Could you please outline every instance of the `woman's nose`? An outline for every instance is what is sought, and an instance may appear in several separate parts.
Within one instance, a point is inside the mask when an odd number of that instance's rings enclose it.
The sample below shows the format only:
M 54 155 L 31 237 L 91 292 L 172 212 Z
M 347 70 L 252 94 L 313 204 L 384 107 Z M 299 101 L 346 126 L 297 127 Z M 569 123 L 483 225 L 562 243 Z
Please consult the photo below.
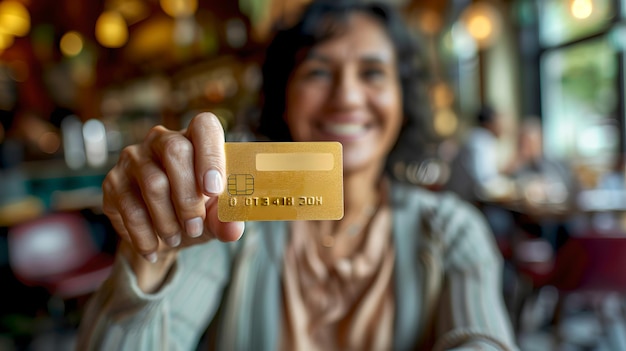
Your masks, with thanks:
M 337 78 L 335 83 L 333 101 L 336 106 L 342 108 L 349 108 L 359 106 L 365 103 L 366 95 L 363 86 L 358 78 L 358 75 L 352 72 L 348 71 L 346 72 L 342 72 Z

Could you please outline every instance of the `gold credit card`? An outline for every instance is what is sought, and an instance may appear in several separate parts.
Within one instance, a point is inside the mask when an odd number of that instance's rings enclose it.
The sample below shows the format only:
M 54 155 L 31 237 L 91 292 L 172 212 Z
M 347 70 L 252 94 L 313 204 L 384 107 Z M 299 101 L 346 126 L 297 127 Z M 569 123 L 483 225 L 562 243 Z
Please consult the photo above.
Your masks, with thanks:
M 342 145 L 337 142 L 234 142 L 225 144 L 226 162 L 226 187 L 218 202 L 218 216 L 221 221 L 298 220 L 337 220 L 343 218 L 343 172 Z

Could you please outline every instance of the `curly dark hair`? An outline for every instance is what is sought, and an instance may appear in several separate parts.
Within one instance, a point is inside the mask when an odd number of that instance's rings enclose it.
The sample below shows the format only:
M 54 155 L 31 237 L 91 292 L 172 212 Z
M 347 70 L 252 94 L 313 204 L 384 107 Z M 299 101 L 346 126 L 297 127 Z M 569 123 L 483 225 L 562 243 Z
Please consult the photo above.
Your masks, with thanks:
M 258 132 L 271 140 L 278 141 L 292 141 L 287 124 L 284 120 L 286 89 L 289 78 L 308 50 L 320 43 L 337 36 L 345 29 L 349 15 L 356 12 L 366 14 L 379 20 L 386 30 L 395 48 L 399 78 L 403 95 L 404 126 L 396 147 L 405 134 L 414 140 L 424 126 L 422 109 L 425 95 L 423 87 L 425 80 L 420 60 L 416 38 L 412 35 L 398 12 L 385 4 L 352 0 L 317 1 L 311 3 L 305 8 L 298 23 L 287 29 L 278 31 L 267 49 L 265 61 L 262 70 L 263 79 L 262 92 L 263 104 L 259 123 Z

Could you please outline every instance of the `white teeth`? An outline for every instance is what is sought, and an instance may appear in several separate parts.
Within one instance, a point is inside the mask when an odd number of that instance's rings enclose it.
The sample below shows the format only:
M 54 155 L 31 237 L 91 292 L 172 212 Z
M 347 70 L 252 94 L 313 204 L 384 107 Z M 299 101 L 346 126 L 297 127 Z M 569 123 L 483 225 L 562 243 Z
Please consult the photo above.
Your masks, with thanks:
M 345 136 L 353 135 L 357 135 L 361 133 L 366 129 L 365 125 L 361 124 L 353 123 L 344 123 L 338 124 L 332 123 L 328 123 L 324 125 L 325 130 L 333 134 Z

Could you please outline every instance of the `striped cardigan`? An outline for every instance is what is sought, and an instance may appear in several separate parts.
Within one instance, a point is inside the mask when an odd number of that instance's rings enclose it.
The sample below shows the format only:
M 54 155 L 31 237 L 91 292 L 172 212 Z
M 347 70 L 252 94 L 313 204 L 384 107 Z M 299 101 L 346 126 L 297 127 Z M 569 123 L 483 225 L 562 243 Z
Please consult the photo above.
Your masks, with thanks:
M 282 253 L 288 237 L 287 226 L 283 221 L 248 223 L 244 236 L 239 242 L 227 244 L 215 241 L 183 250 L 161 290 L 154 294 L 146 294 L 141 291 L 127 262 L 119 255 L 112 274 L 90 301 L 82 318 L 77 344 L 78 350 L 190 350 L 207 347 L 223 350 L 278 350 L 282 315 L 281 282 Z M 396 307 L 394 325 L 394 350 L 516 350 L 508 317 L 503 306 L 501 291 L 501 274 L 502 262 L 489 229 L 478 211 L 451 194 L 437 194 L 418 188 L 393 183 L 391 194 L 394 213 L 393 235 L 396 254 L 394 273 L 394 295 Z M 214 333 L 200 341 L 209 324 Z

